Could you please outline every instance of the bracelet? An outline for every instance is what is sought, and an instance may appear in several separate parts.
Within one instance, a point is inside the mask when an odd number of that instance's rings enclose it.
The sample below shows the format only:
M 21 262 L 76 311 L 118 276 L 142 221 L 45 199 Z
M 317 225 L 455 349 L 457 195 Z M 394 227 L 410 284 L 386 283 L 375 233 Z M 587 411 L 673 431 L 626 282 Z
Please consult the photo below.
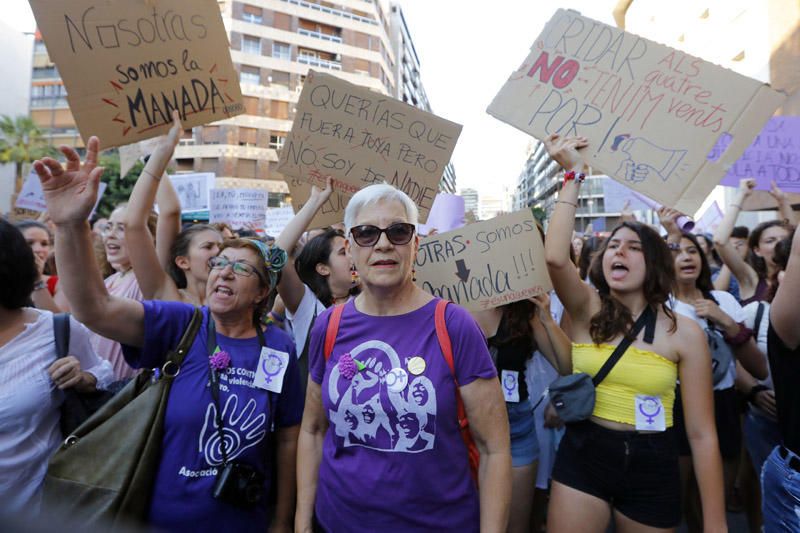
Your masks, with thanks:
M 560 203 L 569 205 L 577 209 L 579 204 L 571 202 L 562 200 L 558 200 L 555 202 L 556 204 Z
M 36 291 L 44 289 L 47 286 L 45 281 L 43 280 L 39 280 L 34 283 L 33 290 Z
M 142 173 L 143 173 L 149 176 L 153 179 L 157 181 L 160 181 L 161 178 L 156 176 L 147 170 L 146 169 L 142 169 Z
M 740 208 L 741 210 L 741 204 L 732 203 L 728 205 L 733 206 Z
M 577 175 L 575 171 L 566 171 L 564 174 L 564 181 L 565 183 L 569 181 L 574 180 L 579 183 L 583 183 L 586 177 L 584 173 L 577 173 Z
M 746 398 L 749 403 L 754 403 L 755 397 L 758 393 L 766 390 L 770 390 L 769 387 L 762 384 L 757 384 L 752 387 L 748 393 Z
M 743 322 L 738 323 L 739 329 L 736 335 L 732 336 L 725 334 L 723 336 L 724 340 L 730 345 L 734 347 L 740 346 L 746 342 L 752 337 L 753 331 L 749 328 L 744 325 Z

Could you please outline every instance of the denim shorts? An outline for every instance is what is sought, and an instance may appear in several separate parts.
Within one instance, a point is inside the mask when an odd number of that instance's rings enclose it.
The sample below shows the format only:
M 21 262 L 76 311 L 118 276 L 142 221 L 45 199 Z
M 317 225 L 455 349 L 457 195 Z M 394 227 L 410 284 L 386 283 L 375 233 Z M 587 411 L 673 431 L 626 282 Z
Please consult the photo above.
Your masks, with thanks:
M 791 466 L 793 457 L 797 461 L 798 456 L 778 445 L 768 457 L 761 472 L 762 504 L 764 531 L 770 533 L 796 532 L 800 530 L 800 472 Z
M 605 428 L 590 421 L 585 421 L 568 425 L 559 447 L 553 472 L 553 480 L 562 484 L 606 501 L 622 514 L 635 521 L 655 528 L 673 528 L 679 525 L 681 517 L 680 480 L 677 447 L 672 429 L 658 433 L 639 433 L 632 431 L 617 431 Z
M 506 404 L 510 428 L 512 467 L 520 467 L 530 465 L 539 459 L 539 446 L 536 433 L 534 413 L 531 402 L 527 399 L 521 402 L 515 403 L 507 402 Z

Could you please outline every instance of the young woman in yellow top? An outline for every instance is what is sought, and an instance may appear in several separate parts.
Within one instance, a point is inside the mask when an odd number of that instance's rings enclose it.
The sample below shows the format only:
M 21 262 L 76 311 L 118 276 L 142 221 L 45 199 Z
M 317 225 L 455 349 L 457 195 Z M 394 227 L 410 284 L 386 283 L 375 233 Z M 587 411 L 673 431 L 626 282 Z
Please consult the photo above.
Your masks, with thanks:
M 596 391 L 596 404 L 590 420 L 569 425 L 560 446 L 554 470 L 548 522 L 548 531 L 605 531 L 613 515 L 618 531 L 670 531 L 680 525 L 680 500 L 678 455 L 671 429 L 675 382 L 680 378 L 686 426 L 701 495 L 705 531 L 726 531 L 721 462 L 714 424 L 710 358 L 704 334 L 694 322 L 671 312 L 665 305 L 674 280 L 674 265 L 668 246 L 654 230 L 642 224 L 627 221 L 615 229 L 599 251 L 589 270 L 594 289 L 581 280 L 569 260 L 569 250 L 584 162 L 577 149 L 588 146 L 585 138 L 550 136 L 545 143 L 550 155 L 568 171 L 548 229 L 545 250 L 549 273 L 557 294 L 572 319 L 572 371 L 595 375 L 640 314 L 649 306 L 656 314 L 654 335 L 648 344 L 641 333 Z

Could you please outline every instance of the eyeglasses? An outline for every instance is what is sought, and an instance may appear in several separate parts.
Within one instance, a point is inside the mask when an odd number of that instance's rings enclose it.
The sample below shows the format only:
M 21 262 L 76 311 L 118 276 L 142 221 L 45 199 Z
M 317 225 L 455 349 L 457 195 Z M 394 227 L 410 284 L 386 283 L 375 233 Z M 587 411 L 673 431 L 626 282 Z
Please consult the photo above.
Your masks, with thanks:
M 382 233 L 385 233 L 389 241 L 395 245 L 404 245 L 410 243 L 415 231 L 415 225 L 408 223 L 395 223 L 383 229 L 373 225 L 361 225 L 350 228 L 350 233 L 357 244 L 363 247 L 370 247 L 375 245 L 379 240 Z
M 125 225 L 122 223 L 108 223 L 100 228 L 100 233 L 102 237 L 107 237 L 113 234 L 116 234 L 124 238 L 125 232 Z
M 209 267 L 214 270 L 221 270 L 230 265 L 234 274 L 241 276 L 249 277 L 255 274 L 259 274 L 255 267 L 242 260 L 232 261 L 226 257 L 222 256 L 216 256 L 209 259 L 208 262 Z

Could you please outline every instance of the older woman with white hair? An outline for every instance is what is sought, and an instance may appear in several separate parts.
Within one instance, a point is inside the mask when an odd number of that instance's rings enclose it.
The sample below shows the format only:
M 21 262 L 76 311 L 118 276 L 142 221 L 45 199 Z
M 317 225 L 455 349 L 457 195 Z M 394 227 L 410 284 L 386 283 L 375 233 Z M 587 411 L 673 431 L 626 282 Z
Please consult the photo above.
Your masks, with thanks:
M 509 516 L 511 465 L 508 422 L 502 394 L 483 334 L 466 310 L 431 296 L 414 284 L 414 262 L 419 246 L 417 207 L 406 194 L 387 184 L 367 186 L 352 197 L 346 209 L 347 252 L 361 277 L 362 293 L 354 299 L 321 313 L 311 333 L 307 397 L 298 446 L 298 502 L 295 525 L 297 531 L 478 531 L 504 531 Z

